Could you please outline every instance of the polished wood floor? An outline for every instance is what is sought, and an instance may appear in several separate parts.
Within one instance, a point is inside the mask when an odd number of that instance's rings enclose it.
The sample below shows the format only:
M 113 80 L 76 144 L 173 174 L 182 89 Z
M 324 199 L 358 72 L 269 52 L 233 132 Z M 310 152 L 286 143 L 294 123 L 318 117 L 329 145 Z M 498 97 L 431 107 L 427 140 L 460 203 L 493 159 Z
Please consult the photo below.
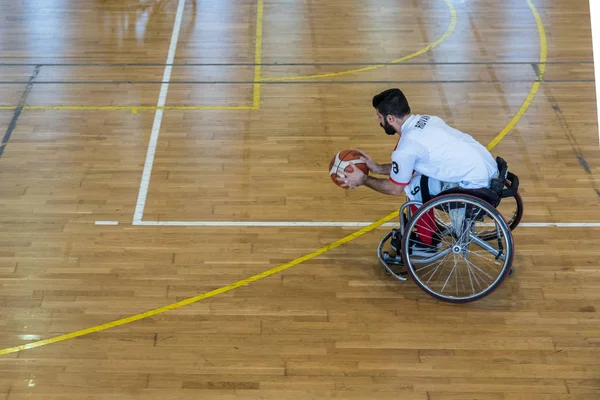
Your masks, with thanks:
M 520 180 L 526 211 L 523 223 L 600 222 L 600 156 L 588 0 L 532 0 L 544 28 L 541 32 L 528 1 L 393 0 L 350 2 L 339 0 L 186 0 L 148 191 L 143 222 L 345 222 L 374 222 L 397 209 L 402 200 L 362 189 L 346 192 L 334 186 L 327 175 L 329 159 L 339 150 L 359 147 L 384 162 L 396 142 L 382 133 L 371 107 L 371 96 L 386 88 L 402 87 L 416 112 L 436 114 L 488 145 L 517 115 L 516 125 L 492 151 L 508 160 Z M 273 275 L 180 308 L 109 329 L 14 352 L 0 351 L 0 399 L 211 399 L 598 400 L 600 392 L 600 227 L 538 227 L 525 225 L 515 230 L 517 272 L 489 297 L 468 305 L 439 304 L 410 281 L 402 283 L 383 274 L 376 257 L 376 245 L 389 228 L 379 228 L 332 250 Z M 320 226 L 157 226 L 132 224 L 179 1 L 88 0 L 36 1 L 0 0 L 3 18 L 0 30 L 0 133 L 4 136 L 0 165 L 0 350 L 37 342 L 153 310 L 237 282 L 303 256 L 356 231 L 358 227 Z M 544 79 L 524 113 L 520 111 L 541 69 L 540 57 L 546 57 Z M 117 221 L 119 225 L 95 225 L 96 221 Z

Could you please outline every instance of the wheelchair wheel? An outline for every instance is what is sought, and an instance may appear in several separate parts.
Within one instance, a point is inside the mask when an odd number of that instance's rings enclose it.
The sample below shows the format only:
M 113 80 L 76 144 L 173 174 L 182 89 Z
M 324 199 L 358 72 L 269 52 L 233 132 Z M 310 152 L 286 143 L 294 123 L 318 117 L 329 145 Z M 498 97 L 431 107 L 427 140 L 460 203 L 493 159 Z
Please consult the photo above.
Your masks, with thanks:
M 402 256 L 406 267 L 411 277 L 419 287 L 432 296 L 443 301 L 455 303 L 466 303 L 480 299 L 488 295 L 498 287 L 511 270 L 514 253 L 512 233 L 504 218 L 488 203 L 476 197 L 464 194 L 448 194 L 434 199 L 425 204 L 412 216 L 407 225 L 402 238 Z M 417 231 L 429 230 L 434 239 L 431 245 L 424 244 L 417 234 Z M 482 233 L 490 232 L 490 226 L 494 226 L 496 240 L 486 241 L 481 237 Z

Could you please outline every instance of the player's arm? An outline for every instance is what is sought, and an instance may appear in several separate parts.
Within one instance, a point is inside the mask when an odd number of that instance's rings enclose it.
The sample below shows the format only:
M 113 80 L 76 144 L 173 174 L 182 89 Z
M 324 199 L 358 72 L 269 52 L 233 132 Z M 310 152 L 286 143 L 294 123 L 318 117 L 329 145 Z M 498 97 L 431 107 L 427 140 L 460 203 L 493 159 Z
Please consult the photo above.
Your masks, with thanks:
M 396 183 L 389 179 L 383 179 L 364 174 L 359 168 L 355 168 L 353 172 L 346 172 L 344 178 L 339 180 L 344 183 L 342 183 L 341 187 L 354 188 L 364 185 L 382 194 L 395 195 L 401 195 L 403 192 L 406 185 Z
M 392 195 L 399 195 L 403 193 L 404 189 L 410 182 L 416 158 L 415 156 L 404 152 L 393 152 L 389 178 L 387 179 L 376 178 L 372 176 L 363 174 L 357 167 L 353 172 L 347 173 L 346 172 L 342 187 L 354 188 L 364 185 L 380 193 Z
M 392 163 L 386 164 L 380 164 L 374 161 L 370 156 L 363 152 L 359 150 L 362 155 L 361 159 L 366 163 L 370 171 L 377 174 L 389 175 L 391 171 L 392 167 Z
M 392 164 L 390 163 L 388 164 L 378 164 L 378 169 L 377 171 L 373 170 L 372 171 L 379 174 L 388 175 L 391 173 L 392 168 Z
M 389 178 L 387 179 L 380 179 L 369 176 L 365 179 L 363 184 L 368 187 L 381 193 L 391 195 L 400 195 L 404 192 L 404 188 L 409 184 L 412 177 L 413 170 L 416 159 L 414 155 L 404 152 L 395 151 L 392 155 L 392 163 L 381 166 L 388 168 Z
M 374 190 L 383 194 L 394 195 L 401 195 L 404 191 L 405 185 L 395 183 L 389 179 L 384 179 L 376 178 L 371 176 L 367 176 L 364 185 Z

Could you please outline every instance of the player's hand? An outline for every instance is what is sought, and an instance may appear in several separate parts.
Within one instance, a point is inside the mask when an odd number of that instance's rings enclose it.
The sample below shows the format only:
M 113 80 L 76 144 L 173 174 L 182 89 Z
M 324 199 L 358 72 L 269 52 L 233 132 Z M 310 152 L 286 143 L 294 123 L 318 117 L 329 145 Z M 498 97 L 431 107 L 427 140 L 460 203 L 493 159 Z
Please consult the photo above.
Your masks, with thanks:
M 336 179 L 344 184 L 340 185 L 346 188 L 353 189 L 358 187 L 364 185 L 367 179 L 367 175 L 365 175 L 358 167 L 353 167 L 353 172 L 343 172 L 343 174 L 337 174 L 342 176 Z
M 384 173 L 382 171 L 382 165 L 381 165 L 377 163 L 368 155 L 364 152 L 360 150 L 358 150 L 362 155 L 361 160 L 365 161 L 366 164 L 370 171 L 371 171 L 378 174 Z

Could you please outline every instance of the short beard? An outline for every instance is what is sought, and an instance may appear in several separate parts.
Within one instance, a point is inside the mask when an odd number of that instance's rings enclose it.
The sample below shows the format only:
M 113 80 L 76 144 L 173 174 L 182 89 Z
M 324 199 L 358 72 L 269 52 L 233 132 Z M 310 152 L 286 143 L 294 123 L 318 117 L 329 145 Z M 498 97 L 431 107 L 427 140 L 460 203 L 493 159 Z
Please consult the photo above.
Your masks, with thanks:
M 384 130 L 387 135 L 394 135 L 397 133 L 396 129 L 392 126 L 386 121 L 385 120 L 385 125 L 380 123 L 380 125 Z

